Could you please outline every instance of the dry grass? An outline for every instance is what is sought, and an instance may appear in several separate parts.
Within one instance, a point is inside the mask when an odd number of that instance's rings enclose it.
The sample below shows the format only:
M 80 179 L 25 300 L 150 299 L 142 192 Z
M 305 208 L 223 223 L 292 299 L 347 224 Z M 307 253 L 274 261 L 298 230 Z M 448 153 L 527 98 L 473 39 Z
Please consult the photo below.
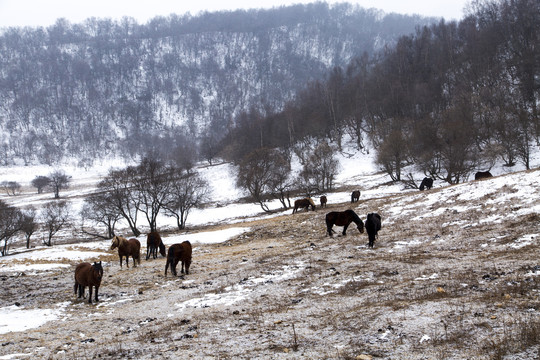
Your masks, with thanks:
M 383 217 L 383 227 L 373 250 L 367 248 L 367 236 L 351 228 L 346 236 L 325 236 L 324 215 L 327 211 L 348 209 L 351 203 L 333 204 L 325 211 L 283 215 L 239 224 L 252 230 L 224 244 L 197 246 L 190 275 L 180 278 L 163 275 L 165 259 L 143 261 L 139 268 L 120 269 L 117 255 L 111 252 L 101 258 L 106 263 L 100 306 L 73 300 L 72 269 L 43 273 L 38 283 L 34 276 L 2 275 L 4 293 L 0 297 L 0 306 L 10 305 L 16 301 L 28 308 L 45 307 L 70 300 L 63 320 L 40 328 L 6 335 L 0 354 L 33 353 L 36 358 L 72 359 L 119 358 L 281 358 L 354 359 L 361 354 L 371 355 L 375 359 L 503 359 L 516 354 L 538 355 L 540 330 L 540 278 L 533 273 L 540 270 L 536 243 L 517 248 L 511 246 L 524 235 L 537 233 L 540 216 L 535 213 L 506 219 L 508 209 L 524 209 L 528 204 L 517 200 L 483 208 L 486 202 L 498 198 L 494 194 L 466 203 L 455 196 L 424 209 L 424 198 L 415 192 L 355 203 L 354 208 L 359 215 L 377 210 Z M 504 222 L 481 222 L 487 216 L 506 218 Z M 406 204 L 403 211 L 392 213 L 395 204 Z M 506 185 L 500 192 L 513 194 L 516 190 Z M 217 230 L 236 225 L 220 225 L 203 230 Z M 422 210 L 431 215 L 413 220 Z M 62 331 L 45 331 L 61 325 Z M 458 205 L 468 210 L 452 210 Z M 196 305 L 183 306 L 190 300 Z

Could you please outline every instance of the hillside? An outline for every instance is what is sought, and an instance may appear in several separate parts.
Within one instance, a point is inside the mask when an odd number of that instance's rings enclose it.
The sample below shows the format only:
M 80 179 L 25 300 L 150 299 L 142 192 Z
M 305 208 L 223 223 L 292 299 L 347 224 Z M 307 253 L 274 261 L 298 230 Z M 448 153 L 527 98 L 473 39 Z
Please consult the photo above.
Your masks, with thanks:
M 520 359 L 537 357 L 539 352 L 540 320 L 539 284 L 540 264 L 538 260 L 540 169 L 497 176 L 491 179 L 448 186 L 440 184 L 428 192 L 390 190 L 379 173 L 362 174 L 344 181 L 340 193 L 333 194 L 328 209 L 295 214 L 288 212 L 269 217 L 229 220 L 184 234 L 165 234 L 164 241 L 167 246 L 188 238 L 195 244 L 191 274 L 176 278 L 163 275 L 165 259 L 143 260 L 140 267 L 120 268 L 117 254 L 108 250 L 109 242 L 71 243 L 0 259 L 2 285 L 0 327 L 2 342 L 0 355 L 10 358 L 92 359 L 97 358 L 228 358 L 443 359 Z M 364 220 L 367 213 L 375 211 L 382 215 L 383 226 L 373 249 L 367 249 L 367 236 L 350 227 L 346 236 L 329 237 L 325 234 L 324 215 L 327 211 L 354 209 Z M 100 291 L 100 303 L 91 305 L 73 295 L 73 269 L 82 259 L 104 261 L 105 276 Z M 353 188 L 351 181 L 363 185 L 360 201 L 352 205 L 344 200 Z M 8 332 L 8 326 L 17 326 L 20 331 Z M 36 324 L 38 319 L 50 319 L 45 324 Z
M 7 28 L 0 32 L 0 140 L 4 145 L 0 151 L 0 165 L 36 163 L 55 164 L 66 157 L 80 156 L 82 165 L 113 155 L 121 155 L 130 158 L 150 151 L 171 153 L 171 149 L 181 146 L 193 147 L 203 134 L 215 141 L 223 138 L 236 115 L 248 110 L 277 111 L 310 81 L 324 79 L 331 68 L 347 66 L 353 58 L 374 52 L 395 43 L 400 36 L 413 33 L 415 27 L 431 23 L 433 19 L 387 14 L 343 3 L 333 6 L 320 2 L 265 10 L 204 13 L 195 16 L 180 14 L 156 18 L 145 24 L 139 24 L 133 19 L 125 18 L 120 21 L 91 18 L 81 24 L 71 24 L 64 19 L 47 28 Z

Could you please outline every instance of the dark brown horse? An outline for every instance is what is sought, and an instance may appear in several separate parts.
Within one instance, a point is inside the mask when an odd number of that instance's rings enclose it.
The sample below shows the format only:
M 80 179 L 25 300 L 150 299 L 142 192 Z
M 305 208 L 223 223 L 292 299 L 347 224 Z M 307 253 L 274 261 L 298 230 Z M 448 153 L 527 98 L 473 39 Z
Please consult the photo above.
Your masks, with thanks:
M 475 175 L 475 180 L 479 180 L 489 178 L 493 176 L 489 171 L 480 171 L 482 172 L 477 172 Z
M 157 258 L 157 254 L 158 248 L 161 255 L 164 257 L 166 256 L 166 250 L 161 238 L 158 232 L 150 232 L 147 236 L 147 249 L 146 260 L 148 260 L 152 255 L 155 260 Z
M 140 243 L 137 239 L 133 238 L 128 240 L 126 238 L 119 236 L 114 236 L 111 245 L 110 249 L 113 250 L 118 247 L 118 251 L 120 262 L 122 268 L 122 259 L 125 255 L 126 259 L 126 266 L 129 267 L 129 255 L 133 258 L 134 267 L 136 267 L 138 261 L 140 266 Z
M 324 195 L 320 197 L 320 200 L 321 208 L 325 208 L 327 205 L 327 197 Z
M 89 303 L 92 303 L 92 287 L 96 288 L 95 289 L 95 301 L 98 302 L 98 290 L 100 286 L 103 275 L 103 270 L 101 260 L 98 264 L 96 261 L 93 265 L 87 262 L 81 263 L 76 267 L 75 272 L 75 278 L 74 291 L 76 295 L 78 291 L 78 298 L 84 297 L 85 287 L 88 286 L 89 288 Z
M 170 265 L 171 269 L 171 273 L 175 276 L 177 275 L 176 267 L 179 261 L 181 261 L 181 273 L 184 273 L 185 268 L 185 274 L 189 274 L 189 268 L 191 263 L 192 257 L 192 247 L 190 241 L 184 241 L 184 242 L 171 245 L 168 251 L 167 260 L 165 270 L 165 276 L 167 275 L 167 271 Z
M 369 248 L 373 248 L 375 239 L 379 230 L 381 229 L 381 216 L 377 213 L 368 213 L 365 225 L 368 236 L 369 241 L 368 246 Z
M 425 177 L 422 181 L 419 187 L 419 190 L 422 191 L 425 189 L 429 190 L 432 188 L 433 184 L 433 179 L 428 177 Z
M 358 202 L 359 200 L 360 195 L 360 191 L 358 190 L 356 190 L 352 192 L 351 197 L 351 203 Z
M 342 212 L 331 212 L 326 214 L 326 218 L 327 232 L 330 236 L 333 236 L 333 232 L 336 232 L 331 228 L 335 225 L 339 226 L 343 226 L 343 230 L 342 234 L 346 236 L 346 231 L 351 222 L 354 222 L 357 226 L 358 230 L 362 233 L 364 232 L 364 224 L 363 222 L 354 211 L 349 209 Z
M 303 208 L 307 212 L 310 206 L 314 212 L 316 208 L 315 204 L 311 198 L 302 198 L 304 199 L 299 199 L 295 201 L 294 205 L 293 214 L 297 212 L 298 210 Z

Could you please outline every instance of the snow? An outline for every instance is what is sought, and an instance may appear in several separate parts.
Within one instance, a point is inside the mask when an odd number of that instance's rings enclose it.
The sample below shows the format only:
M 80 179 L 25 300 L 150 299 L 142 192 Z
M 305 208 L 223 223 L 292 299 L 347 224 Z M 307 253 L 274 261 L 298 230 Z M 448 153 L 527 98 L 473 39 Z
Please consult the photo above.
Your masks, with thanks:
M 390 225 L 394 215 L 407 213 L 410 202 L 420 203 L 427 211 L 414 217 L 411 221 L 426 220 L 443 212 L 460 212 L 468 209 L 467 201 L 486 198 L 485 204 L 493 206 L 504 203 L 513 198 L 527 199 L 531 206 L 507 212 L 509 217 L 540 213 L 540 203 L 537 195 L 540 191 L 540 178 L 537 171 L 519 173 L 511 177 L 495 178 L 473 183 L 464 183 L 448 187 L 443 191 L 431 191 L 397 200 L 391 208 L 386 209 L 386 226 Z M 187 240 L 198 246 L 220 243 L 239 236 L 249 231 L 249 227 L 233 225 L 251 217 L 261 217 L 261 208 L 255 204 L 241 204 L 233 202 L 246 194 L 235 187 L 233 179 L 234 167 L 228 163 L 198 168 L 200 172 L 209 182 L 216 207 L 193 210 L 188 219 L 189 225 L 200 225 L 212 223 L 226 223 L 231 227 L 222 230 L 180 234 L 163 237 L 164 244 L 169 245 Z M 106 253 L 110 244 L 104 240 L 74 245 L 59 245 L 49 248 L 43 247 L 0 258 L 0 275 L 15 273 L 35 273 L 70 267 L 61 261 L 70 260 L 88 261 Z M 381 186 L 388 182 L 388 177 L 378 171 L 373 161 L 373 156 L 357 152 L 350 156 L 340 155 L 341 171 L 335 179 L 339 185 L 356 186 L 361 189 L 361 199 L 371 199 L 406 191 L 397 184 Z M 176 304 L 175 313 L 191 307 L 202 307 L 236 303 L 242 300 L 250 293 L 257 290 L 257 284 L 267 281 L 284 281 L 302 269 L 306 265 L 294 264 L 257 278 L 249 278 L 244 282 L 225 289 L 223 293 L 206 295 Z M 49 308 L 27 310 L 16 305 L 0 308 L 0 334 L 39 327 L 48 322 L 60 318 L 69 302 L 54 305 Z M 112 160 L 87 170 L 74 166 L 62 166 L 63 170 L 74 179 L 70 188 L 62 193 L 63 197 L 88 193 L 111 168 L 120 166 L 120 162 Z M 46 175 L 55 170 L 47 166 L 0 168 L 0 180 L 18 181 L 24 187 L 30 187 L 30 181 L 37 175 Z M 51 199 L 51 193 L 14 197 L 0 196 L 4 200 L 22 206 L 39 203 Z M 509 247 L 518 248 L 538 241 L 539 233 L 532 233 L 515 240 Z M 346 202 L 350 200 L 350 192 L 327 193 L 329 202 Z M 391 252 L 397 249 L 418 244 L 417 240 L 405 239 L 397 242 Z M 439 274 L 423 275 L 415 280 L 424 281 L 437 279 Z M 479 221 L 501 222 L 505 219 L 489 216 Z M 503 197 L 491 197 L 506 187 L 513 190 L 505 192 Z M 173 227 L 172 218 L 162 218 L 160 222 Z M 80 208 L 82 203 L 80 199 L 72 203 L 74 211 Z M 345 283 L 328 284 L 331 292 Z M 279 209 L 278 202 L 270 202 L 270 209 Z M 18 358 L 18 354 L 10 354 L 0 359 Z M 419 342 L 430 341 L 429 336 L 423 335 Z M 496 242 L 495 238 L 483 245 L 490 246 Z M 323 294 L 328 292 L 323 289 L 312 289 Z M 500 168 L 499 175 L 507 169 Z
M 56 307 L 52 309 L 29 309 L 27 310 L 14 305 L 8 307 L 0 308 L 0 335 L 9 332 L 23 331 L 30 328 L 35 328 L 41 326 L 50 321 L 58 319 L 63 314 L 64 310 L 71 302 L 63 302 L 65 303 L 56 304 Z

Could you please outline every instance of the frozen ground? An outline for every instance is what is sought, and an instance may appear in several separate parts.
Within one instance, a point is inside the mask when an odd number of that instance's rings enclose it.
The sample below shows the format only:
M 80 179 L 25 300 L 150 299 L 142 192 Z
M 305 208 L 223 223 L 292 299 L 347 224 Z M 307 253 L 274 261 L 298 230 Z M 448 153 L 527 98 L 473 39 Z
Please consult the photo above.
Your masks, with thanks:
M 117 255 L 109 249 L 109 242 L 87 239 L 80 243 L 61 241 L 50 249 L 39 245 L 27 252 L 20 244 L 12 244 L 9 256 L 0 258 L 0 359 L 191 358 L 444 359 L 526 359 L 539 357 L 540 322 L 540 265 L 538 246 L 540 227 L 540 169 L 507 174 L 503 169 L 494 169 L 495 178 L 449 186 L 438 182 L 433 189 L 422 193 L 387 184 L 388 178 L 376 171 L 369 157 L 359 154 L 342 160 L 342 170 L 337 180 L 342 191 L 330 194 L 328 210 L 294 214 L 289 211 L 266 216 L 257 205 L 233 203 L 242 196 L 228 176 L 232 169 L 226 164 L 201 169 L 214 183 L 216 205 L 193 213 L 187 220 L 192 229 L 185 233 L 167 232 L 164 241 L 167 246 L 188 239 L 194 244 L 192 273 L 180 277 L 164 276 L 165 259 L 143 260 L 139 267 L 120 268 Z M 380 212 L 384 224 L 373 250 L 367 248 L 367 236 L 350 227 L 346 236 L 326 237 L 324 221 L 325 212 L 353 208 L 364 220 L 367 212 Z M 90 305 L 73 295 L 73 270 L 80 261 L 101 261 L 106 272 L 100 291 L 100 303 Z M 86 172 L 73 169 L 74 186 L 64 194 L 77 210 L 81 202 L 80 194 L 90 191 L 109 166 Z M 50 201 L 51 194 L 35 196 L 27 185 L 20 196 L 3 199 L 21 205 Z M 39 170 L 27 172 L 15 169 L 0 175 L 1 180 L 32 179 Z M 361 188 L 361 202 L 349 204 L 350 189 Z M 202 214 L 213 219 L 208 227 L 202 220 Z

